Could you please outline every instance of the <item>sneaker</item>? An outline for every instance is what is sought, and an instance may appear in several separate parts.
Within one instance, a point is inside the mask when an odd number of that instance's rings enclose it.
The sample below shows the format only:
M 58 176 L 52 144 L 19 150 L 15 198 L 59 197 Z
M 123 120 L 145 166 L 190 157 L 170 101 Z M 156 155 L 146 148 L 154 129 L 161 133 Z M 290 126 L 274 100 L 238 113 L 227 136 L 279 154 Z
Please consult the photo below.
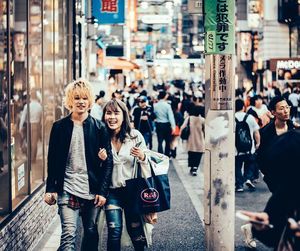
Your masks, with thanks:
M 242 188 L 236 188 L 236 192 L 244 192 L 244 189 Z
M 197 168 L 195 168 L 191 167 L 190 172 L 191 175 L 193 176 L 197 176 Z
M 241 226 L 241 230 L 244 235 L 245 240 L 244 238 L 245 245 L 249 248 L 253 249 L 256 248 L 256 242 L 253 237 L 252 232 L 252 228 L 251 230 L 252 225 L 249 223 Z
M 255 185 L 249 180 L 248 179 L 245 183 L 248 187 L 250 189 L 255 189 Z

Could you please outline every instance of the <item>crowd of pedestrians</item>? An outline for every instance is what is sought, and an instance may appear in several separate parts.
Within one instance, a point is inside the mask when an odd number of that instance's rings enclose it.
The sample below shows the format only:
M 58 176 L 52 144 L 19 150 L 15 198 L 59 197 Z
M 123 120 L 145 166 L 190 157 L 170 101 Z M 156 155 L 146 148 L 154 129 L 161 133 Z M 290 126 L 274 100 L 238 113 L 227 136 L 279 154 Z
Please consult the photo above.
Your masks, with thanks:
M 245 184 L 251 191 L 255 190 L 255 183 L 259 180 L 260 172 L 272 195 L 267 205 L 264 213 L 254 212 L 242 212 L 254 221 L 259 221 L 264 223 L 263 228 L 261 224 L 246 224 L 240 227 L 245 237 L 245 243 L 248 248 L 256 248 L 255 236 L 267 245 L 280 249 L 286 240 L 282 237 L 282 233 L 289 233 L 289 238 L 293 240 L 290 244 L 291 249 L 286 250 L 298 250 L 297 240 L 294 237 L 299 234 L 295 231 L 298 225 L 292 224 L 299 220 L 299 211 L 298 202 L 294 203 L 296 186 L 298 175 L 294 162 L 297 155 L 291 154 L 297 152 L 298 147 L 296 143 L 299 139 L 299 133 L 296 129 L 300 127 L 299 122 L 299 90 L 297 86 L 293 88 L 287 85 L 284 89 L 275 87 L 260 95 L 249 95 L 249 93 L 238 91 L 236 101 L 236 111 L 235 115 L 236 123 L 236 160 L 235 164 L 236 176 L 236 192 L 243 192 Z M 274 226 L 274 229 L 270 229 L 269 225 L 270 221 Z M 292 220 L 288 219 L 290 217 L 294 218 Z M 244 128 L 242 123 L 245 123 Z

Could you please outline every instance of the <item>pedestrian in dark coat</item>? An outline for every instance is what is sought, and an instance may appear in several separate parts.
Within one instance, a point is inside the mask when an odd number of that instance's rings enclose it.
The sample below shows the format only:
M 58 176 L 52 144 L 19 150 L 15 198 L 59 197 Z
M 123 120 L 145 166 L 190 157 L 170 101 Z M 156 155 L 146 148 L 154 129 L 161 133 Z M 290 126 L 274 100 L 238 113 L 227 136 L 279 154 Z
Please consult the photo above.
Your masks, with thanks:
M 89 83 L 83 79 L 79 79 L 68 85 L 66 89 L 66 107 L 70 110 L 70 114 L 64 118 L 55 122 L 51 130 L 48 153 L 48 175 L 46 188 L 45 201 L 47 204 L 52 205 L 56 203 L 56 195 L 62 229 L 60 246 L 59 250 L 75 250 L 77 227 L 78 218 L 81 216 L 84 230 L 84 235 L 82 243 L 82 250 L 98 251 L 98 239 L 97 222 L 100 208 L 105 204 L 108 193 L 108 188 L 111 181 L 113 162 L 109 135 L 105 126 L 102 122 L 90 116 L 88 112 L 93 102 L 93 97 Z M 99 159 L 98 154 L 99 148 L 105 155 L 105 160 Z
M 291 231 L 290 228 L 295 228 L 298 226 L 293 224 L 291 226 L 289 218 L 293 218 L 296 222 L 300 222 L 300 197 L 299 188 L 300 170 L 298 164 L 298 157 L 300 154 L 300 132 L 297 130 L 292 130 L 278 137 L 276 141 L 266 154 L 266 159 L 273 168 L 272 177 L 270 178 L 276 179 L 277 185 L 270 199 L 269 200 L 263 213 L 243 212 L 254 220 L 262 221 L 267 224 L 270 223 L 274 226 L 273 228 L 263 227 L 253 223 L 252 231 L 254 236 L 265 244 L 276 249 L 280 244 L 281 237 L 285 227 L 289 233 L 289 237 L 293 243 L 293 250 L 300 250 L 300 231 Z M 280 173 L 280 179 L 277 178 Z

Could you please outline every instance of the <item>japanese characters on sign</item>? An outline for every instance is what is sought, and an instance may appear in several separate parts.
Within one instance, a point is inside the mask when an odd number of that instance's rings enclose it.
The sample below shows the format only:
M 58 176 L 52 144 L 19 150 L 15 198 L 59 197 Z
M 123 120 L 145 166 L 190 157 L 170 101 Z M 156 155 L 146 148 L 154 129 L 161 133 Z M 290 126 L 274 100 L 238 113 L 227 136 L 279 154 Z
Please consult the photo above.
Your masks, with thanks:
M 125 9 L 125 0 L 92 0 L 92 15 L 97 19 L 99 24 L 124 24 L 125 20 L 125 13 L 124 15 Z
M 214 1 L 205 1 L 205 29 L 206 33 L 205 38 L 205 48 L 206 54 L 234 54 L 235 43 L 234 28 L 234 0 L 216 0 Z
M 119 12 L 117 11 L 118 7 L 118 0 L 101 0 L 102 4 L 101 5 L 101 12 L 115 13 Z
M 218 55 L 214 56 L 211 56 L 211 64 L 210 68 L 211 72 L 211 109 L 223 110 L 227 110 L 232 109 L 232 85 L 233 81 L 232 76 L 232 56 L 230 55 Z

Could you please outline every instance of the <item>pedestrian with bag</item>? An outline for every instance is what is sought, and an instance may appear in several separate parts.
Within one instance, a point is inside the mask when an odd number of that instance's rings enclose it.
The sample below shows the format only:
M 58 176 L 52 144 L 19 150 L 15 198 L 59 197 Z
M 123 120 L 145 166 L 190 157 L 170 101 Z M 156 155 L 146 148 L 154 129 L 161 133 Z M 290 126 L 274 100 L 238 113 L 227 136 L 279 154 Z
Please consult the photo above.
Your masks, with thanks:
M 244 101 L 238 98 L 235 102 L 236 113 L 235 114 L 235 120 L 236 124 L 235 129 L 235 144 L 236 148 L 235 165 L 235 182 L 236 192 L 244 192 L 243 188 L 244 182 L 251 189 L 255 189 L 255 185 L 251 182 L 254 178 L 255 167 L 254 158 L 255 149 L 259 147 L 260 142 L 259 127 L 253 116 L 244 112 Z M 242 175 L 242 169 L 244 166 L 244 171 Z
M 78 217 L 82 218 L 84 234 L 81 246 L 82 250 L 97 251 L 99 238 L 97 227 L 97 221 L 100 209 L 105 204 L 108 193 L 108 189 L 111 179 L 113 164 L 111 149 L 110 138 L 105 125 L 100 121 L 90 116 L 88 112 L 93 102 L 93 97 L 90 84 L 85 79 L 78 79 L 68 85 L 65 92 L 65 106 L 70 111 L 69 115 L 55 122 L 52 127 L 49 144 L 48 153 L 48 174 L 46 186 L 46 193 L 44 199 L 47 204 L 53 205 L 57 202 L 61 223 L 62 230 L 59 251 L 75 250 L 76 236 L 78 228 Z M 98 156 L 99 148 L 101 153 L 105 150 L 105 160 L 100 160 Z
M 113 99 L 105 105 L 103 112 L 103 120 L 107 126 L 111 139 L 112 150 L 114 163 L 112 178 L 109 191 L 109 196 L 105 208 L 108 231 L 107 250 L 110 251 L 116 251 L 121 250 L 121 239 L 123 224 L 122 213 L 125 212 L 126 225 L 127 231 L 130 237 L 135 251 L 142 251 L 146 245 L 150 245 L 151 233 L 146 233 L 144 218 L 142 215 L 132 212 L 128 206 L 128 196 L 126 186 L 126 181 L 133 179 L 134 167 L 135 160 L 139 162 L 141 168 L 141 172 L 146 176 L 149 176 L 150 171 L 146 154 L 145 155 L 146 145 L 143 135 L 137 130 L 131 128 L 128 110 L 125 103 L 117 99 Z M 151 223 L 153 223 L 153 216 L 156 214 L 149 214 L 144 217 Z
M 199 109 L 195 106 L 191 106 L 189 110 L 189 116 L 186 117 L 181 128 L 181 138 L 183 138 L 183 135 L 186 131 L 188 135 L 184 137 L 187 141 L 188 161 L 188 166 L 190 169 L 190 174 L 193 176 L 197 176 L 197 171 L 199 167 L 201 160 L 203 154 L 205 150 L 205 143 L 204 134 L 205 124 L 205 120 L 200 114 Z

